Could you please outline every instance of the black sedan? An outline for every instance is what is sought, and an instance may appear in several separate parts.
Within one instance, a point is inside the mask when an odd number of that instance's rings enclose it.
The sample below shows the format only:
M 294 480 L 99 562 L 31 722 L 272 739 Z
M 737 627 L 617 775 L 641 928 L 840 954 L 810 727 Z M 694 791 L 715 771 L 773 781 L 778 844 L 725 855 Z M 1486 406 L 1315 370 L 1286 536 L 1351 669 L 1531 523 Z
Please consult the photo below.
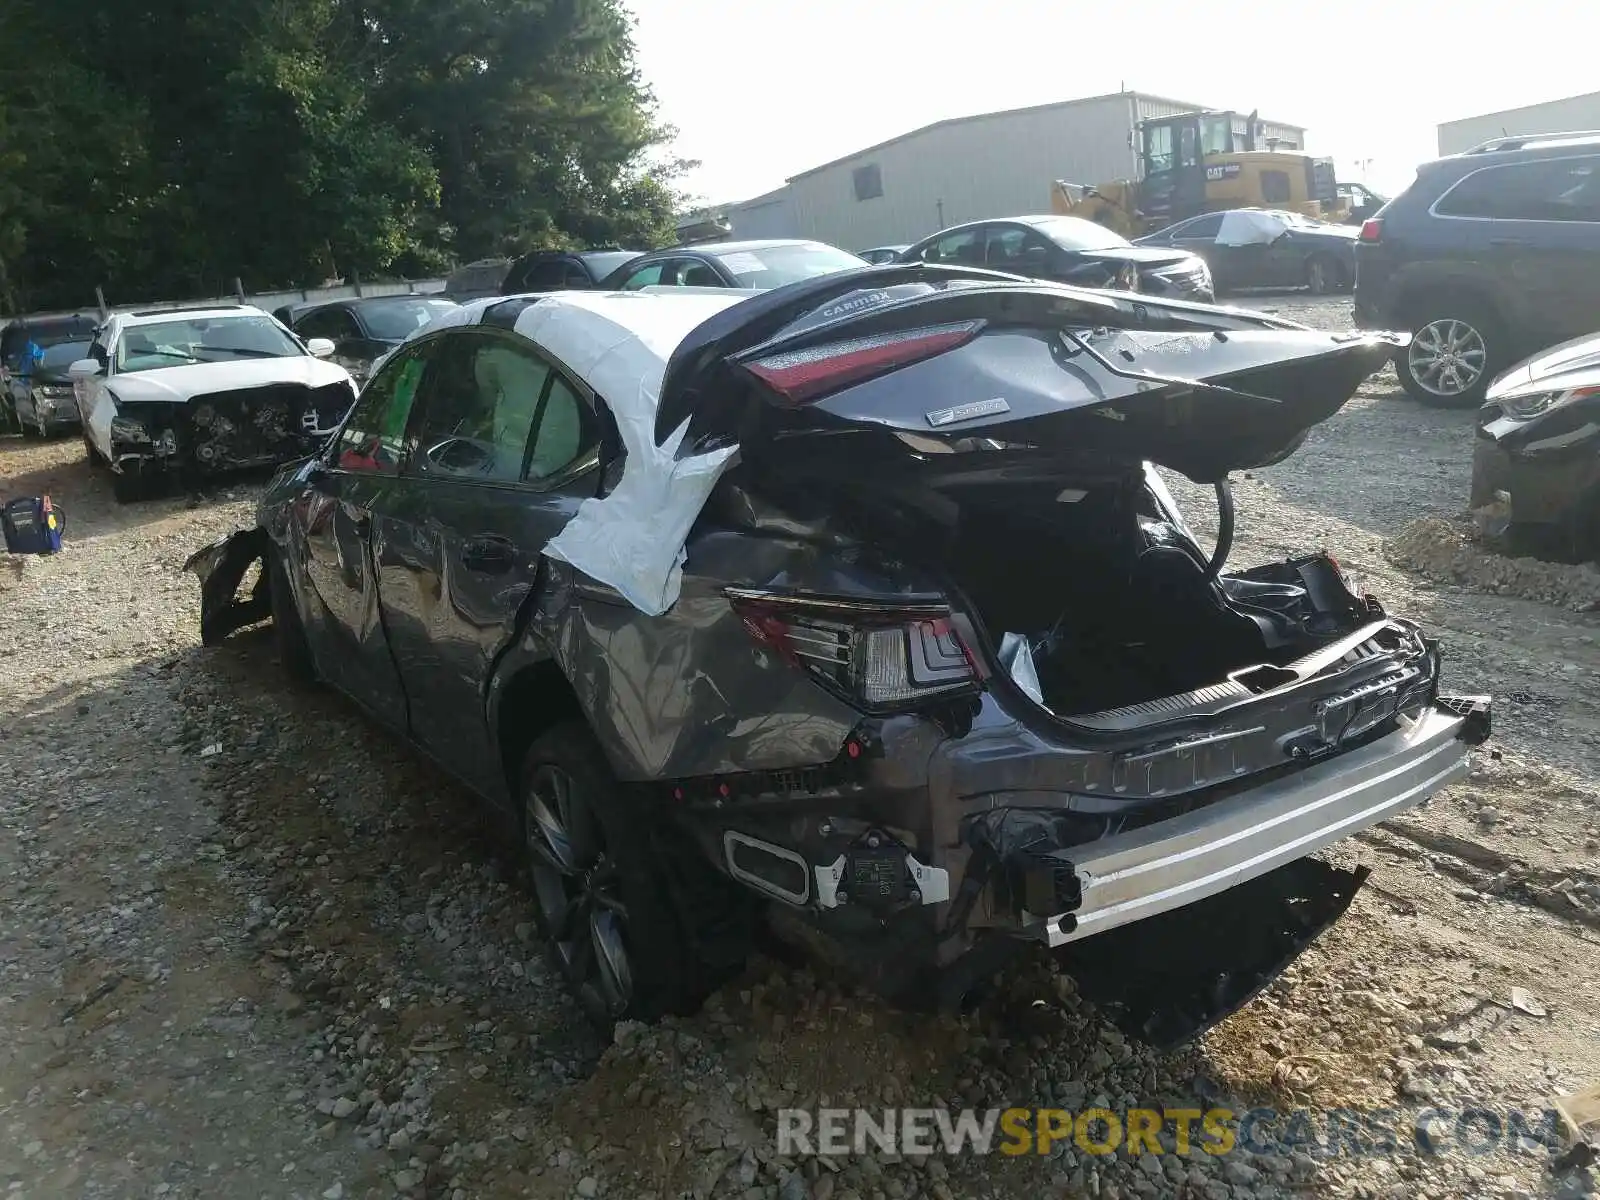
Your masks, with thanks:
M 641 251 L 612 249 L 583 251 L 538 251 L 522 256 L 513 263 L 500 289 L 503 296 L 564 290 L 580 290 L 597 288 L 611 274 L 638 257 Z
M 1086 287 L 1135 290 L 1159 297 L 1205 302 L 1214 301 L 1212 280 L 1204 260 L 1186 252 L 1137 246 L 1095 222 L 1068 216 L 1048 215 L 1016 217 L 964 224 L 937 233 L 903 251 L 898 261 L 985 267 L 1014 274 Z
M 612 290 L 635 290 L 655 286 L 766 290 L 839 271 L 868 265 L 864 259 L 824 243 L 801 240 L 757 240 L 710 243 L 662 249 L 638 257 L 608 278 L 603 286 Z
M 336 346 L 331 360 L 345 367 L 358 382 L 364 380 L 374 362 L 403 341 L 408 336 L 443 313 L 459 307 L 455 302 L 438 296 L 401 295 L 397 296 L 350 299 L 290 310 L 285 322 L 303 342 L 313 338 L 327 338 Z M 279 309 L 279 319 L 284 320 L 284 311 Z
M 1322 222 L 1289 211 L 1242 209 L 1200 215 L 1139 239 L 1139 246 L 1188 251 L 1203 258 L 1209 265 L 1218 290 L 1264 287 L 1306 287 L 1316 295 L 1348 291 L 1355 279 L 1355 249 L 1359 231 L 1353 227 Z

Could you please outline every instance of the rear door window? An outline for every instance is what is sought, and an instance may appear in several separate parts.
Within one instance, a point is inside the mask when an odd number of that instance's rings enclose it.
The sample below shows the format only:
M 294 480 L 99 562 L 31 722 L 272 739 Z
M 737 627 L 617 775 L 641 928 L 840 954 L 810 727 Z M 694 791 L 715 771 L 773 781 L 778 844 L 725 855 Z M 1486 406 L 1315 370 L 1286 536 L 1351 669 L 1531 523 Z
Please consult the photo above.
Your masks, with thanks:
M 972 266 L 983 266 L 985 261 L 985 226 L 955 232 L 939 239 L 926 249 L 922 255 L 923 261 L 931 263 L 947 263 Z
M 1483 169 L 1464 177 L 1434 205 L 1438 215 L 1526 221 L 1600 222 L 1600 156 L 1583 156 L 1545 160 Z
M 361 332 L 353 316 L 344 308 L 333 308 L 309 314 L 296 323 L 295 330 L 303 339 L 324 338 L 336 341 L 360 338 Z
M 1223 214 L 1215 213 L 1197 218 L 1181 226 L 1171 234 L 1171 241 L 1213 241 L 1222 228 Z
M 619 285 L 621 290 L 637 290 L 650 286 L 656 286 L 663 282 L 663 271 L 670 264 L 665 261 L 656 261 L 628 273 Z
M 987 265 L 997 270 L 1014 271 L 1026 268 L 1038 269 L 1046 264 L 1050 256 L 1050 244 L 1037 233 L 1020 226 L 990 226 L 987 238 Z
M 542 480 L 561 473 L 595 441 L 587 408 L 546 361 L 523 344 L 509 338 L 479 333 L 451 340 L 431 377 L 426 399 L 416 430 L 408 469 L 421 476 L 466 482 L 511 484 L 525 479 Z

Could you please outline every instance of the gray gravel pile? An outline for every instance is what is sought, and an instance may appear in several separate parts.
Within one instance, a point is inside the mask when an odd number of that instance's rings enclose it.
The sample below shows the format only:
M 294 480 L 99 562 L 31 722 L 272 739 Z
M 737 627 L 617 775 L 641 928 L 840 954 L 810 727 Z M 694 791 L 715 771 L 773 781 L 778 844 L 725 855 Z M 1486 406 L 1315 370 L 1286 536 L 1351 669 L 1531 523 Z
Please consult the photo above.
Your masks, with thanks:
M 1476 591 L 1512 596 L 1579 611 L 1591 611 L 1600 605 L 1600 573 L 1592 565 L 1552 563 L 1528 557 L 1508 557 L 1482 545 L 1474 525 L 1465 520 L 1452 521 L 1428 516 L 1408 524 L 1384 547 L 1392 562 L 1437 582 L 1468 587 Z

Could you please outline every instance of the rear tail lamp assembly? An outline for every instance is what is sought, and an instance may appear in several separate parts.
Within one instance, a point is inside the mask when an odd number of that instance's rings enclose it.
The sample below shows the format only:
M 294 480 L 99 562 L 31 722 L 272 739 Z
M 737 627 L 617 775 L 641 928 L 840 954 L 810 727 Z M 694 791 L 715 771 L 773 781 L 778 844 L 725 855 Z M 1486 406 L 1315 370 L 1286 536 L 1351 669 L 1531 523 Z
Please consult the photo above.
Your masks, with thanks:
M 729 589 L 727 596 L 753 639 L 792 667 L 804 671 L 825 688 L 868 713 L 888 713 L 913 710 L 935 701 L 977 692 L 987 673 L 971 648 L 975 642 L 970 627 L 944 607 L 928 605 L 897 606 Z
M 773 353 L 744 362 L 744 369 L 767 385 L 794 408 L 806 405 L 843 388 L 952 350 L 972 340 L 983 328 L 984 322 L 976 320 L 877 334 Z

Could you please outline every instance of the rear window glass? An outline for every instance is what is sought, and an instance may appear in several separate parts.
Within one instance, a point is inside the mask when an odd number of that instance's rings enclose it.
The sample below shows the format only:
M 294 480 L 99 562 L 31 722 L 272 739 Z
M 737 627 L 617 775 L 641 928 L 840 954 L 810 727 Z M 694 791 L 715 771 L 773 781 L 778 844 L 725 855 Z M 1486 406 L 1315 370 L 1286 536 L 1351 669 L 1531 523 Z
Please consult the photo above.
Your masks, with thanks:
M 444 313 L 459 307 L 455 302 L 439 299 L 397 301 L 363 307 L 361 313 L 373 337 L 388 340 L 402 339 Z
M 769 289 L 831 273 L 866 266 L 865 260 L 847 252 L 821 244 L 790 244 L 712 253 L 742 288 Z

